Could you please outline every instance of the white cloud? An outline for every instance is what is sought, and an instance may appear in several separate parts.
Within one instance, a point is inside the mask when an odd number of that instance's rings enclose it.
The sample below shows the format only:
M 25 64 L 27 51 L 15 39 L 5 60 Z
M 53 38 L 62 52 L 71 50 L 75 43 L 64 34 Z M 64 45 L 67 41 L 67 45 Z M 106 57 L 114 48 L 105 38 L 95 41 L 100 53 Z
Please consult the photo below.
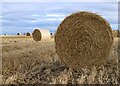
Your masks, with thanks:
M 54 0 L 5 0 L 2 2 L 118 2 L 120 0 L 56 0 L 58 1 Z
M 117 30 L 118 28 L 118 24 L 111 24 L 111 28 L 114 30 Z
M 46 14 L 46 17 L 65 17 L 67 15 L 59 14 Z
M 55 21 L 62 21 L 64 19 L 62 18 L 47 18 L 43 20 Z
M 95 3 L 97 2 L 90 3 L 90 0 L 89 2 L 83 3 L 78 3 L 70 2 L 68 3 L 64 2 L 60 3 L 56 2 L 52 3 L 46 2 L 48 3 L 23 3 L 25 2 L 17 3 L 3 3 L 3 22 L 4 26 L 9 26 L 3 28 L 7 30 L 9 27 L 10 31 L 17 31 L 19 26 L 19 32 L 21 30 L 25 31 L 21 28 L 23 28 L 27 30 L 32 30 L 34 26 L 35 27 L 45 27 L 52 31 L 56 31 L 56 30 L 58 26 L 67 15 L 77 11 L 83 11 L 81 10 L 93 12 L 103 16 L 106 19 L 110 22 L 112 28 L 115 29 L 117 28 L 118 14 L 118 4 L 116 3 Z
M 3 16 L 0 16 L 1 19 Z
M 30 22 L 34 22 L 33 23 L 38 21 L 34 20 L 31 20 Z
M 36 17 L 40 15 L 34 14 L 30 15 L 34 17 Z

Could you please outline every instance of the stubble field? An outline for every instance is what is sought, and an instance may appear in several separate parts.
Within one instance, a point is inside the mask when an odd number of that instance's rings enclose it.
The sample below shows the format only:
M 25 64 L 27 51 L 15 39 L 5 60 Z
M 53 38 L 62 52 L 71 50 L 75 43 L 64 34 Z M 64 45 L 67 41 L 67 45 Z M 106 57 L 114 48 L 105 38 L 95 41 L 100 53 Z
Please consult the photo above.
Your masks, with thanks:
M 117 65 L 118 59 L 118 55 L 120 47 L 119 38 L 114 38 L 114 41 L 112 49 L 108 59 L 105 64 L 98 68 L 94 67 L 89 69 L 81 69 L 80 71 L 74 70 L 70 68 L 60 60 L 55 51 L 55 47 L 54 38 L 49 39 L 41 42 L 34 42 L 32 38 L 33 37 L 17 36 L 5 36 L 7 37 L 2 37 L 2 75 L 1 73 L 3 84 L 23 84 L 21 83 L 28 84 L 96 84 L 94 83 L 101 84 L 109 84 L 107 83 L 117 84 L 118 70 L 118 63 Z

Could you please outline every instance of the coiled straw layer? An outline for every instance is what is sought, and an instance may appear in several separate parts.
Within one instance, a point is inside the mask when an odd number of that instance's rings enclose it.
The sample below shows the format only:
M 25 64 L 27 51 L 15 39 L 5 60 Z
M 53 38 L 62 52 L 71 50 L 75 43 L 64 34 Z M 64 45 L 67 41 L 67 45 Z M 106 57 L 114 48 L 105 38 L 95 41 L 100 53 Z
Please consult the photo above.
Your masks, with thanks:
M 110 26 L 108 22 L 100 16 L 96 14 L 88 12 L 77 12 L 79 13 L 75 13 L 65 18 L 59 26 L 56 33 L 55 37 L 56 51 L 58 55 L 64 63 L 65 63 L 69 66 L 75 69 L 85 68 L 86 67 L 101 66 L 105 61 L 108 57 L 113 41 L 112 31 Z

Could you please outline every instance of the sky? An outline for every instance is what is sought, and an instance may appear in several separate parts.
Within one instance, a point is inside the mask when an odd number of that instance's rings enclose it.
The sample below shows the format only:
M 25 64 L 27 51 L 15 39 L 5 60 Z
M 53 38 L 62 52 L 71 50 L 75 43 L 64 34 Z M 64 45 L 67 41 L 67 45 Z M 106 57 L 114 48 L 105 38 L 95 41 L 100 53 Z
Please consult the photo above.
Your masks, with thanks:
M 52 32 L 54 32 L 58 29 L 57 28 L 64 18 L 72 13 L 74 13 L 80 11 L 87 11 L 99 14 L 100 15 L 107 20 L 110 24 L 113 30 L 116 29 L 118 29 L 118 3 L 116 2 L 3 2 L 2 5 L 2 14 L 0 17 L 0 21 L 2 21 L 2 34 L 15 34 L 19 32 L 21 33 L 32 32 L 33 32 L 34 29 L 38 27 L 44 29 L 49 29 L 51 33 Z

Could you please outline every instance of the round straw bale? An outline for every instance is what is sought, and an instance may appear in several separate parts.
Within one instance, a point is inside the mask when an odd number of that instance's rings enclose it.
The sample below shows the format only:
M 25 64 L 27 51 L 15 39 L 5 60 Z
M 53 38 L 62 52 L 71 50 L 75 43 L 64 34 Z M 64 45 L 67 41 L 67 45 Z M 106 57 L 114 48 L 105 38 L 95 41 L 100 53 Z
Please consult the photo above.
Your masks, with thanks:
M 120 31 L 118 29 L 119 34 L 118 37 L 120 37 Z
M 50 38 L 50 34 L 49 30 L 45 29 L 41 29 L 37 28 L 39 29 L 35 29 L 32 34 L 33 35 L 33 39 L 37 42 L 38 41 L 44 40 Z
M 53 34 L 54 33 L 50 33 L 51 37 Z
M 31 34 L 32 33 L 28 32 L 27 31 L 26 36 L 31 36 Z
M 21 35 L 21 33 L 17 33 L 17 35 Z
M 3 34 L 6 36 L 7 36 L 7 34 Z
M 119 37 L 119 30 L 113 30 L 112 32 L 114 37 Z
M 79 13 L 75 13 L 65 18 L 59 26 L 56 32 L 55 38 L 56 50 L 56 51 L 58 55 L 64 63 L 68 65 L 70 67 L 75 68 L 73 69 L 78 69 L 87 67 L 89 68 L 95 66 L 99 67 L 100 66 L 104 63 L 108 56 L 113 42 L 112 30 L 108 22 L 100 16 L 96 14 L 88 12 L 77 12 Z

